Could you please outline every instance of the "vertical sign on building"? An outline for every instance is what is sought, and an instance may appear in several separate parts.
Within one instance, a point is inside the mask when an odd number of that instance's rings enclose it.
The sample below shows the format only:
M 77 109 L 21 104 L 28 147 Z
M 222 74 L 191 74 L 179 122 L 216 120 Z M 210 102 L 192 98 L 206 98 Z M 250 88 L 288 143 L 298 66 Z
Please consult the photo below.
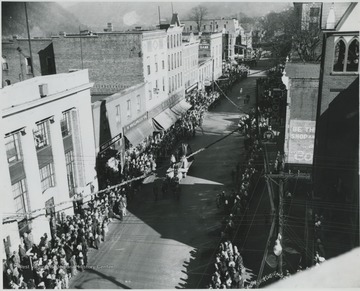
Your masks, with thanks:
M 294 164 L 313 164 L 313 154 L 315 131 L 315 121 L 303 120 L 290 120 L 289 148 L 287 160 L 287 163 Z

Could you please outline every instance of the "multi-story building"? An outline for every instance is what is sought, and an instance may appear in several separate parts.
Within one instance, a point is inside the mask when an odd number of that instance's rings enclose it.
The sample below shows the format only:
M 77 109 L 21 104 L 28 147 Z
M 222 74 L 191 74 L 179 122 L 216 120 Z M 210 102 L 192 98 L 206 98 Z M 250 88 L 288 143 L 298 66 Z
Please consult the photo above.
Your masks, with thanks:
M 198 76 L 199 49 L 199 45 L 200 41 L 195 37 L 193 33 L 190 33 L 190 35 L 183 35 L 183 71 L 184 81 L 185 93 L 189 93 L 192 90 L 197 87 L 199 79 Z
M 182 39 L 183 25 L 181 24 L 177 13 L 173 13 L 170 24 L 161 24 L 160 29 L 166 30 L 167 44 L 167 63 L 168 85 L 169 83 L 168 90 L 169 96 L 177 95 L 180 99 L 184 98 L 184 94 L 183 71 L 183 50 Z
M 160 30 L 146 31 L 137 30 L 139 31 L 119 32 L 111 31 L 94 34 L 93 33 L 73 35 L 64 35 L 59 38 L 54 39 L 53 43 L 56 60 L 56 66 L 57 72 L 67 72 L 73 69 L 89 68 L 90 80 L 94 82 L 94 86 L 91 92 L 92 96 L 109 96 L 124 89 L 145 82 L 145 88 L 146 100 L 144 105 L 147 111 L 155 107 L 163 101 L 168 98 L 167 63 L 166 33 Z
M 359 3 L 354 3 L 324 3 L 323 8 L 321 25 L 323 30 L 323 47 L 320 74 L 320 79 L 316 119 L 316 127 L 314 153 L 313 182 L 314 180 L 313 203 L 314 212 L 321 214 L 325 217 L 326 228 L 323 241 L 327 257 L 334 257 L 359 245 L 359 81 L 359 16 L 360 10 Z
M 240 51 L 236 49 L 236 45 L 245 45 L 244 34 L 244 30 L 239 24 L 238 20 L 234 18 L 223 18 L 219 19 L 203 19 L 200 30 L 202 32 L 220 32 L 227 35 L 226 40 L 228 42 L 223 44 L 222 49 L 223 50 L 222 55 L 234 60 L 236 54 L 240 54 Z M 199 32 L 198 27 L 196 21 L 190 20 L 186 20 L 182 22 L 185 24 L 184 31 L 188 33 L 192 32 L 197 33 Z M 242 52 L 243 47 L 240 48 Z
M 211 58 L 209 57 L 202 57 L 204 58 L 199 58 L 198 69 L 198 73 L 199 79 L 198 88 L 201 89 L 205 89 L 205 87 L 208 87 L 212 85 L 213 69 L 213 62 Z
M 35 76 L 67 72 L 86 68 L 89 69 L 90 81 L 95 82 L 91 90 L 91 95 L 100 97 L 109 96 L 122 90 L 140 83 L 146 83 L 146 101 L 144 105 L 147 110 L 155 107 L 168 98 L 168 93 L 166 32 L 159 30 L 146 31 L 142 30 L 123 32 L 117 32 L 107 29 L 109 31 L 96 33 L 84 31 L 79 34 L 69 34 L 63 33 L 59 36 L 48 39 L 31 39 Z M 22 39 L 3 42 L 3 56 L 2 63 L 4 83 L 12 83 L 32 77 L 29 62 L 28 42 Z M 17 48 L 22 49 L 20 53 Z
M 2 39 L 2 86 L 4 86 L 12 84 L 32 78 L 36 76 L 55 74 L 56 72 L 52 47 L 52 38 L 35 38 L 31 39 L 32 54 L 32 58 L 31 58 L 28 39 L 26 39 L 15 36 L 11 39 Z
M 5 186 L 12 191 L 3 192 L 3 196 L 12 197 L 13 204 L 5 207 L 17 217 L 19 228 L 21 234 L 31 229 L 36 243 L 46 231 L 50 236 L 49 221 L 40 215 L 45 215 L 49 219 L 56 212 L 73 213 L 71 198 L 88 195 L 97 190 L 97 181 L 95 168 L 95 150 L 91 111 L 90 90 L 92 85 L 89 81 L 87 69 L 71 73 L 36 77 L 4 88 L 0 91 L 2 103 L 2 130 L 6 153 L 6 160 L 2 160 L 1 164 L 6 166 L 7 172 L 4 176 L 3 184 L 11 183 Z M 37 210 L 33 215 L 28 213 Z M 4 199 L 8 203 L 12 199 Z M 5 237 L 12 234 L 4 233 Z
M 302 2 L 297 2 L 295 3 L 294 4 L 294 9 L 296 14 L 296 18 L 298 22 L 298 27 L 302 30 L 320 29 L 321 12 L 322 4 L 321 2 L 310 2 L 306 3 Z
M 220 33 L 201 33 L 200 36 L 199 55 L 199 59 L 202 58 L 206 58 L 210 57 L 212 59 L 213 63 L 213 76 L 210 78 L 215 80 L 219 78 L 222 74 L 222 34 Z

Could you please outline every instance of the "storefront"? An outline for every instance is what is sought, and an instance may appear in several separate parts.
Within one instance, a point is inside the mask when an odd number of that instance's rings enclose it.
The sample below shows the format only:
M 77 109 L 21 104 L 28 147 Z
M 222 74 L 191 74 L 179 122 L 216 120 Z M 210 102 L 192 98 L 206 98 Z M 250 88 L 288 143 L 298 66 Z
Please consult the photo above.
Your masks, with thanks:
M 150 136 L 151 136 L 154 130 L 152 123 L 148 118 L 147 112 L 134 121 L 127 125 L 123 128 L 124 135 L 129 143 L 127 143 L 130 147 L 130 145 L 134 147 L 138 145 Z
M 190 104 L 184 99 L 183 99 L 172 107 L 171 106 L 171 111 L 173 111 L 176 115 L 180 116 L 184 114 L 191 108 L 191 104 Z
M 174 112 L 171 109 L 167 108 L 159 114 L 157 116 L 153 117 L 154 125 L 155 130 L 158 131 L 167 130 L 178 120 L 179 116 Z

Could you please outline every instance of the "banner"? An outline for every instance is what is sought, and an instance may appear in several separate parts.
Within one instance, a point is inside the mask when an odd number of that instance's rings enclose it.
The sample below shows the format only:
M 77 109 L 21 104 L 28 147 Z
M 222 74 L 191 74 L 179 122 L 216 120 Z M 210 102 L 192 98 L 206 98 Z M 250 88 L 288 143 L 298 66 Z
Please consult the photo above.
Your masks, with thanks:
M 286 163 L 297 164 L 313 164 L 313 153 L 315 133 L 315 121 L 305 120 L 290 120 L 289 142 L 288 145 L 289 145 L 287 159 Z

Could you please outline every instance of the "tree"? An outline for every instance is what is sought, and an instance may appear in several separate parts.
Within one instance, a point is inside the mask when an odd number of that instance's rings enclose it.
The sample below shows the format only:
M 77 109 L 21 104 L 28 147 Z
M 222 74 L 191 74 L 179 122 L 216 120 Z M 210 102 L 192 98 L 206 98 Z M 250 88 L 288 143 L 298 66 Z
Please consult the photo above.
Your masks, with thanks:
M 206 7 L 202 5 L 200 5 L 193 8 L 192 8 L 190 16 L 190 20 L 192 20 L 196 22 L 197 23 L 197 27 L 199 32 L 201 31 L 202 23 L 202 22 L 208 13 L 208 11 Z
M 278 13 L 272 12 L 263 17 L 260 21 L 264 37 L 263 38 L 263 42 L 267 43 L 273 57 L 279 61 L 282 61 L 291 53 L 294 57 L 299 59 L 304 62 L 317 61 L 320 56 L 321 32 L 320 28 L 315 26 L 309 27 L 303 30 L 299 24 L 298 17 L 294 9 L 289 9 Z

